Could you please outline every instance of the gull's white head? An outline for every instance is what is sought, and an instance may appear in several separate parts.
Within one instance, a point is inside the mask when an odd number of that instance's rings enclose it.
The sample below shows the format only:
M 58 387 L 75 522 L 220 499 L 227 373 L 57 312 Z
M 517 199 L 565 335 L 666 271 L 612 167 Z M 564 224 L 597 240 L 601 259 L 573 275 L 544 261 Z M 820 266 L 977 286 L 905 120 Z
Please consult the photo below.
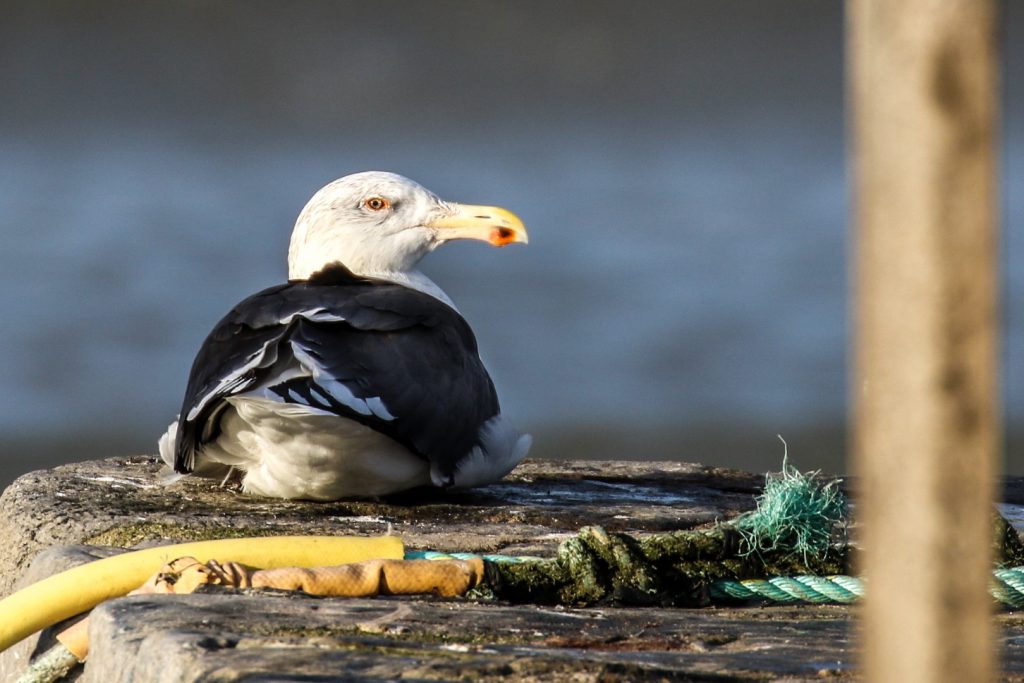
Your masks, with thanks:
M 424 255 L 446 241 L 457 239 L 477 239 L 498 246 L 527 241 L 527 233 L 521 220 L 509 211 L 496 207 L 459 204 L 442 200 L 415 182 L 396 174 L 384 172 L 364 172 L 346 176 L 326 185 L 313 196 L 299 215 L 291 239 L 288 259 L 290 280 L 305 280 L 332 264 L 340 263 L 355 274 L 405 282 L 415 275 L 415 266 Z

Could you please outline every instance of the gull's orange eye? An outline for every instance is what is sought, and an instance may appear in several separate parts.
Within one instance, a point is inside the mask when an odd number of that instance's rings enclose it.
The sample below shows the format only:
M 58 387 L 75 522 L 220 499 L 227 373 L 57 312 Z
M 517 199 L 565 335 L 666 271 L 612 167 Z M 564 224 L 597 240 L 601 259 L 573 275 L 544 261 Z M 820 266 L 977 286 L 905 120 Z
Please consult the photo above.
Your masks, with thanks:
M 388 209 L 391 204 L 384 198 L 375 196 L 364 200 L 363 206 L 373 211 L 382 211 Z

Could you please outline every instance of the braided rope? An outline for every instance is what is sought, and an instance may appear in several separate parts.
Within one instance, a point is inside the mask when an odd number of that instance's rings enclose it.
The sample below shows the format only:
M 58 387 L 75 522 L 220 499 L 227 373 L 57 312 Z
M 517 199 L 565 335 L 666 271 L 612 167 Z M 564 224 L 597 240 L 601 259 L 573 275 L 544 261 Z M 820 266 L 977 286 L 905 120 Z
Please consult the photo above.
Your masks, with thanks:
M 840 603 L 849 604 L 864 596 L 863 580 L 855 577 L 841 575 L 823 576 L 800 575 L 791 577 L 774 577 L 767 579 L 723 580 L 714 582 L 710 588 L 712 600 L 765 600 L 782 603 L 808 602 L 814 604 Z M 989 591 L 993 598 L 1007 608 L 1016 609 L 1024 608 L 1024 567 L 995 569 Z
M 852 604 L 864 596 L 864 582 L 861 578 L 845 575 L 818 576 L 814 575 L 797 575 L 754 579 L 725 579 L 714 581 L 710 586 L 709 592 L 712 600 L 717 602 L 759 600 L 784 604 L 806 603 L 815 604 Z M 1024 609 L 1024 565 L 1019 567 L 995 569 L 989 592 L 995 600 L 1010 609 Z M 541 558 L 530 556 L 517 556 L 493 554 L 450 553 L 427 551 L 406 551 L 406 559 L 448 560 L 453 559 L 465 560 L 479 557 L 489 562 L 504 563 L 550 562 Z
M 1024 608 L 1024 567 L 1019 567 L 996 569 L 993 573 L 993 580 L 990 584 L 990 592 L 997 601 L 1011 608 Z
M 827 576 L 800 575 L 788 577 L 773 577 L 765 579 L 755 579 L 735 580 L 725 579 L 714 582 L 709 589 L 713 600 L 748 600 L 759 599 L 782 603 L 806 602 L 816 604 L 840 603 L 845 604 L 854 602 L 863 596 L 863 582 L 855 577 L 841 575 Z
M 842 575 L 823 576 L 800 575 L 791 577 L 774 577 L 766 579 L 720 580 L 713 583 L 710 589 L 712 600 L 765 600 L 782 603 L 808 602 L 814 604 L 825 604 L 832 603 L 849 604 L 864 596 L 864 584 L 860 578 Z M 992 597 L 1007 608 L 1016 609 L 1024 608 L 1024 567 L 994 569 L 989 589 Z

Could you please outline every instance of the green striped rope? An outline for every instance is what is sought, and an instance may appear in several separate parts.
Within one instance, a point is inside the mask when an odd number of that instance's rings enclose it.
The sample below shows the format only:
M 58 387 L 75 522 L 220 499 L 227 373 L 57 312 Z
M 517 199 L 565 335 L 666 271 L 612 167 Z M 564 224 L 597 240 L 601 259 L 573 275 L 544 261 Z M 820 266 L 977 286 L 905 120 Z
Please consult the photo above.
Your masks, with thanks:
M 780 603 L 849 604 L 863 597 L 863 583 L 859 578 L 842 575 L 823 576 L 807 575 L 781 576 L 760 579 L 750 579 L 738 580 L 724 579 L 715 581 L 710 587 L 710 595 L 713 600 L 766 600 Z
M 710 585 L 710 596 L 713 601 L 747 601 L 758 600 L 782 604 L 808 603 L 813 604 L 851 604 L 864 596 L 864 583 L 862 579 L 846 575 L 817 576 L 813 575 L 797 575 L 752 579 L 723 579 L 715 581 Z M 994 570 L 989 592 L 996 601 L 1011 609 L 1024 609 L 1024 566 Z M 429 551 L 406 551 L 406 559 L 448 560 L 481 558 L 488 562 L 503 563 L 515 563 L 547 561 L 540 557 L 466 553 L 449 553 Z
M 765 579 L 721 580 L 714 582 L 710 588 L 712 600 L 765 600 L 778 603 L 849 604 L 863 597 L 864 585 L 861 579 L 845 575 L 825 576 L 801 575 L 789 577 L 773 577 Z M 1024 567 L 994 569 L 989 588 L 990 595 L 999 603 L 1010 609 L 1024 609 Z
M 1024 608 L 1024 567 L 1019 567 L 995 569 L 993 573 L 993 580 L 990 584 L 990 592 L 997 601 L 1009 607 L 1017 609 Z
M 737 600 L 741 601 L 754 600 L 765 600 L 778 603 L 847 604 L 854 602 L 863 596 L 863 583 L 859 578 L 842 575 L 824 576 L 799 575 L 795 576 L 780 576 L 761 579 L 748 579 L 740 580 L 722 579 L 711 584 L 710 589 L 711 598 L 718 601 Z

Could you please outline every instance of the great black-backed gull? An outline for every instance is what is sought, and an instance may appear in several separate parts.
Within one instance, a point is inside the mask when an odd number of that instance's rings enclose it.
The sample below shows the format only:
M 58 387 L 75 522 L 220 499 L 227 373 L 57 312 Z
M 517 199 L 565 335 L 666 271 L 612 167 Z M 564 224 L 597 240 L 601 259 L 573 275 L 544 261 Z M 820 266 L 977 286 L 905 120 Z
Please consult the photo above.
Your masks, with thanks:
M 526 455 L 532 441 L 501 414 L 495 388 L 479 357 L 474 333 L 442 289 L 415 268 L 423 255 L 453 239 L 478 239 L 496 246 L 528 241 L 521 219 L 504 209 L 446 202 L 413 181 L 393 173 L 367 172 L 342 177 L 319 190 L 303 209 L 295 225 L 288 254 L 289 282 L 263 290 L 241 302 L 214 327 L 194 361 L 179 417 L 159 440 L 160 455 L 177 472 L 219 478 L 237 472 L 245 492 L 272 497 L 324 500 L 383 495 L 421 486 L 472 487 L 501 479 Z

